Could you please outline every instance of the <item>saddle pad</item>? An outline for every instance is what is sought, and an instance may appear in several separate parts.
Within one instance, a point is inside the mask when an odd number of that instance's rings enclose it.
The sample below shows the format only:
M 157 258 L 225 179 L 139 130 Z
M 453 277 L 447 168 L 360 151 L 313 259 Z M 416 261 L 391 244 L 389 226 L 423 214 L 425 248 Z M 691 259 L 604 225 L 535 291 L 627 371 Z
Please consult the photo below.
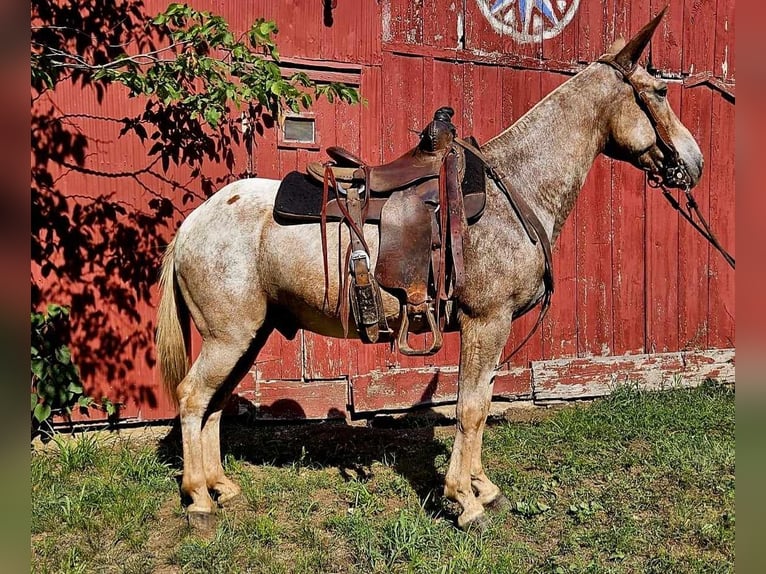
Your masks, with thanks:
M 484 193 L 486 182 L 486 176 L 485 167 L 480 158 L 468 150 L 463 150 L 465 157 L 465 170 L 462 182 L 461 183 L 463 196 L 474 193 Z M 479 144 L 473 136 L 470 136 L 466 139 L 476 147 L 479 148 Z
M 277 222 L 283 223 L 313 221 L 318 221 L 321 213 L 323 188 L 305 173 L 297 171 L 289 172 L 282 181 L 277 192 L 274 208 L 274 215 Z M 334 199 L 334 194 L 330 191 L 330 199 Z

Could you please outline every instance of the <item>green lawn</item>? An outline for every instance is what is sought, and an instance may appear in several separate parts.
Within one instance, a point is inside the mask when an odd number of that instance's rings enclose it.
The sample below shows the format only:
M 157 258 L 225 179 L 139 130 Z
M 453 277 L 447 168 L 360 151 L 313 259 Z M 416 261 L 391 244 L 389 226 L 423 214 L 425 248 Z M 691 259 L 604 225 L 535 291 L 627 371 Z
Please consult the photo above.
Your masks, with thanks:
M 734 413 L 734 391 L 711 383 L 697 389 L 650 393 L 624 389 L 603 400 L 531 413 L 492 423 L 485 433 L 485 467 L 513 503 L 513 509 L 493 515 L 491 526 L 483 534 L 460 532 L 453 525 L 457 509 L 441 496 L 441 485 L 453 437 L 451 427 L 435 426 L 416 416 L 397 423 L 398 428 L 375 428 L 328 423 L 280 426 L 229 421 L 223 430 L 227 469 L 243 487 L 243 498 L 233 507 L 220 510 L 216 531 L 203 539 L 186 526 L 178 492 L 180 455 L 177 429 L 157 441 L 149 435 L 124 437 L 97 432 L 35 448 L 32 458 L 32 572 L 120 572 L 124 573 L 221 572 L 488 572 L 651 572 L 732 572 L 734 568 Z

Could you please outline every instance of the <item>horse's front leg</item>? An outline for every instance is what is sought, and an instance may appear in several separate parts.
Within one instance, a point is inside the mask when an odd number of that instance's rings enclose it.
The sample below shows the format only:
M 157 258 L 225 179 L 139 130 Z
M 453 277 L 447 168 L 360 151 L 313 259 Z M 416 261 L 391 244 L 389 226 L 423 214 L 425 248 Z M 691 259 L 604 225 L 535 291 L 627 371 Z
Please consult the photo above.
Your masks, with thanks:
M 461 324 L 461 355 L 458 388 L 456 436 L 449 467 L 445 480 L 445 496 L 461 504 L 462 512 L 458 518 L 458 526 L 464 529 L 473 524 L 481 525 L 484 517 L 484 505 L 494 503 L 501 495 L 499 489 L 488 479 L 481 464 L 482 435 L 489 409 L 492 392 L 491 382 L 495 367 L 510 330 L 510 319 L 500 316 L 489 319 L 464 317 Z

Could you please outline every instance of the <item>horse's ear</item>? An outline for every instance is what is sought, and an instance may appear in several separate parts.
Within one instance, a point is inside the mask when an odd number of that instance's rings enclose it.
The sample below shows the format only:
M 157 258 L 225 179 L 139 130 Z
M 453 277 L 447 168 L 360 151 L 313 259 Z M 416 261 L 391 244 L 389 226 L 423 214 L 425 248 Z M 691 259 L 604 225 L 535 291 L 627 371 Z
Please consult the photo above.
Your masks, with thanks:
M 615 55 L 614 60 L 625 69 L 632 69 L 641 57 L 641 55 L 651 39 L 654 32 L 668 8 L 667 6 L 646 25 Z
M 606 52 L 606 53 L 614 56 L 626 45 L 626 41 L 623 37 L 619 37 L 610 45 Z

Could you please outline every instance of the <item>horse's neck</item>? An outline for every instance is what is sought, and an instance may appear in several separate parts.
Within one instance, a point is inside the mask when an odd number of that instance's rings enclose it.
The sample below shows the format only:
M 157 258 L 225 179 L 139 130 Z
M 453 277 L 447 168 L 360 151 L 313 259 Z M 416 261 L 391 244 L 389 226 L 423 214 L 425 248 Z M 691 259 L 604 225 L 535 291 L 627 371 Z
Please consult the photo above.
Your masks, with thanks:
M 594 76 L 599 71 L 591 67 L 572 78 L 547 96 L 509 128 L 482 146 L 484 152 L 504 176 L 506 182 L 527 199 L 554 241 L 572 209 L 579 192 L 596 157 L 604 148 L 607 130 L 605 109 L 609 104 L 609 98 L 601 83 Z

